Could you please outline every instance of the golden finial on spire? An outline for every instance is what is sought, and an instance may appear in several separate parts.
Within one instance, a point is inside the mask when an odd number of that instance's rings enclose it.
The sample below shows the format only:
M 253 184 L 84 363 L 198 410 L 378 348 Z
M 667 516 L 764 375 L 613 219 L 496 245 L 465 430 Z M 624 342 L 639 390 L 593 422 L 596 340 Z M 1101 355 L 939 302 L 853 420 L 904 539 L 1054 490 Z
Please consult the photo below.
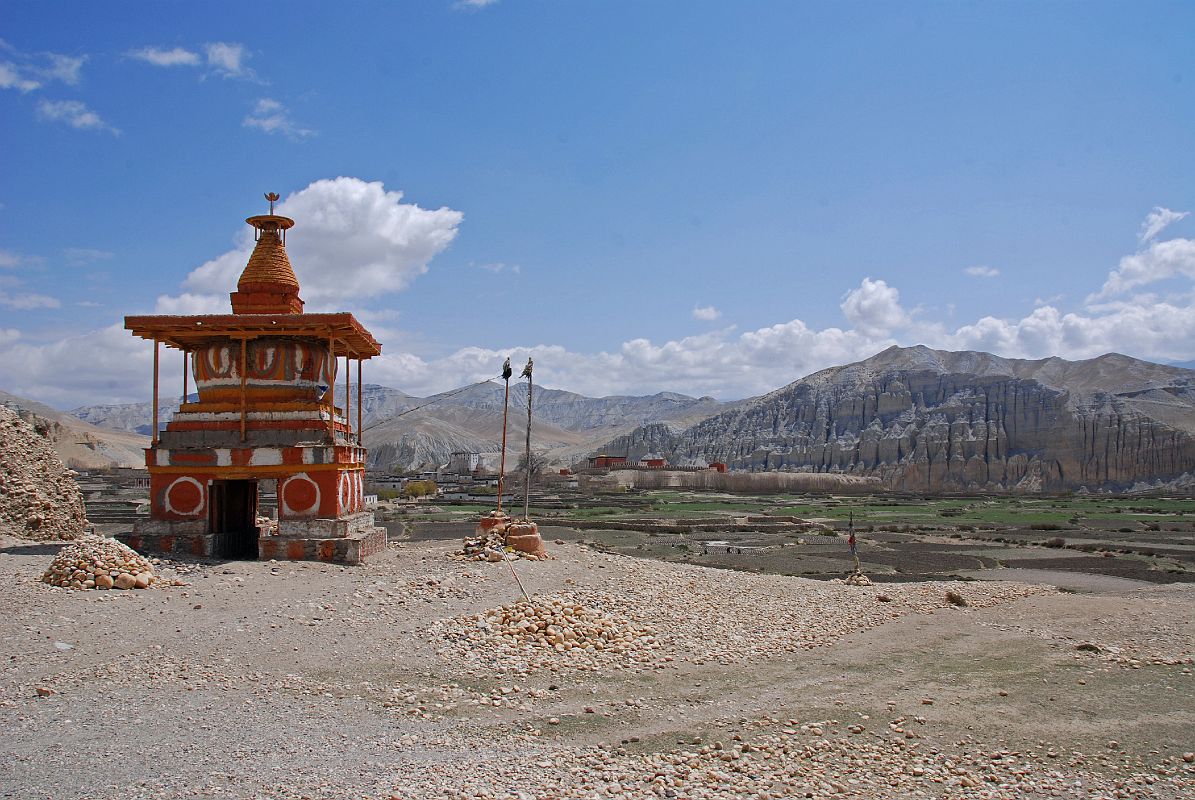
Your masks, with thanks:
M 275 192 L 268 192 L 263 196 L 269 201 L 270 205 L 270 215 L 274 215 L 274 203 L 280 199 L 280 195 Z

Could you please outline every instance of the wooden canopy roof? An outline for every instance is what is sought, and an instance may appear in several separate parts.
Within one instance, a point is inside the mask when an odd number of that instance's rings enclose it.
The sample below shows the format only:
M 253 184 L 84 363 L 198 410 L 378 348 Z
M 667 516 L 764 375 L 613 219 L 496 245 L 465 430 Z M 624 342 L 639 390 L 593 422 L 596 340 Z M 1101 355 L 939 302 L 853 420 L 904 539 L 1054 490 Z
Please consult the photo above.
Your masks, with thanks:
M 287 337 L 334 341 L 334 355 L 366 360 L 381 354 L 381 345 L 349 312 L 336 313 L 266 314 L 184 315 L 125 316 L 125 328 L 140 338 L 157 341 L 182 350 L 194 350 L 206 344 L 229 339 L 272 337 Z

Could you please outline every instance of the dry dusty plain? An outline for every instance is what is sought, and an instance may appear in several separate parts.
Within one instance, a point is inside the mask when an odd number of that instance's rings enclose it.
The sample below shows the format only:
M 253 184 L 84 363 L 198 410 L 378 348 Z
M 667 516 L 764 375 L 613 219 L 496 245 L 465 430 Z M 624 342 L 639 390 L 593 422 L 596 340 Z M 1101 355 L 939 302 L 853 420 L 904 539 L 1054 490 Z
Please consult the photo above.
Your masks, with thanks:
M 57 547 L 0 540 L 0 797 L 13 798 L 821 798 L 1187 798 L 1195 795 L 1195 585 L 1106 585 L 1079 592 L 997 581 L 908 582 L 858 586 L 605 554 L 575 543 L 551 545 L 552 561 L 514 564 L 539 608 L 555 603 L 556 620 L 494 609 L 520 599 L 507 565 L 451 559 L 454 542 L 412 541 L 395 544 L 362 568 L 276 562 L 164 563 L 161 571 L 188 584 L 136 591 L 74 591 L 39 582 Z

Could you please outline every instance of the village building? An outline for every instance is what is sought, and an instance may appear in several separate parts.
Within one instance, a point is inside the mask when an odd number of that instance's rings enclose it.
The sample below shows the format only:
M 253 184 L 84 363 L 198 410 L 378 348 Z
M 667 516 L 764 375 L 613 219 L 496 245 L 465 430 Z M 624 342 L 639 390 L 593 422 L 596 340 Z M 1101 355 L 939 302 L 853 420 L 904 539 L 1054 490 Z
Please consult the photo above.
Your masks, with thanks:
M 608 469 L 614 467 L 627 466 L 627 458 L 624 456 L 612 456 L 604 454 L 599 455 L 588 458 L 588 466 L 592 469 Z
M 385 547 L 385 530 L 376 526 L 363 494 L 366 452 L 361 443 L 361 363 L 381 353 L 381 344 L 349 313 L 304 313 L 300 287 L 285 249 L 286 234 L 295 221 L 273 214 L 273 194 L 270 214 L 248 218 L 257 243 L 231 297 L 232 314 L 126 316 L 125 328 L 154 345 L 153 439 L 146 453 L 151 498 L 149 519 L 138 522 L 124 541 L 142 552 L 180 553 L 227 558 L 315 560 L 355 563 Z M 162 432 L 157 419 L 160 350 L 164 346 L 183 352 L 183 397 L 188 397 L 188 382 L 193 377 L 199 399 L 183 403 Z M 277 522 L 258 516 L 262 490 L 277 490 Z M 350 367 L 356 362 L 356 402 L 350 397 Z M 343 366 L 344 376 L 338 393 L 338 370 Z
M 443 470 L 444 472 L 459 475 L 470 475 L 478 470 L 481 466 L 481 457 L 479 453 L 468 451 L 457 451 L 451 453 L 448 461 Z

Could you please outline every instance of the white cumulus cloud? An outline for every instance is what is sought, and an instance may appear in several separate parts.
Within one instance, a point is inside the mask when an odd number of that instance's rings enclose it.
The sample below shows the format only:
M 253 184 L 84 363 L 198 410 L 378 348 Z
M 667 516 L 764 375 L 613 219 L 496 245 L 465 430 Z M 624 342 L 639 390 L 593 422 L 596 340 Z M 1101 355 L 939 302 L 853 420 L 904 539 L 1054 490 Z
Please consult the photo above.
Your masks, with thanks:
M 288 109 L 279 101 L 269 98 L 260 98 L 255 104 L 252 112 L 245 117 L 242 124 L 246 127 L 255 128 L 269 134 L 281 134 L 295 140 L 299 140 L 314 135 L 315 131 L 304 127 L 296 123 L 292 118 Z
M 721 312 L 715 307 L 710 305 L 708 306 L 695 306 L 691 312 L 694 319 L 704 321 L 714 321 L 721 317 Z
M 19 340 L 0 347 L 0 385 L 13 394 L 40 400 L 58 408 L 70 408 L 85 404 L 145 401 L 149 399 L 152 376 L 152 344 L 134 337 L 119 322 L 102 329 L 50 342 L 38 343 Z
M 12 294 L 0 290 L 0 307 L 16 310 L 27 310 L 57 308 L 62 304 L 58 299 L 42 294 L 25 292 Z
M 153 65 L 162 67 L 185 66 L 199 66 L 202 62 L 201 56 L 197 53 L 182 47 L 164 48 L 149 46 L 126 52 L 128 57 L 144 61 Z
M 314 308 L 337 301 L 366 298 L 402 290 L 427 270 L 429 261 L 453 242 L 464 215 L 450 208 L 426 209 L 403 201 L 403 192 L 386 190 L 381 182 L 367 182 L 356 178 L 340 177 L 317 181 L 287 198 L 277 207 L 277 213 L 294 218 L 297 226 L 288 232 L 287 250 L 302 288 L 301 295 Z M 221 307 L 227 309 L 227 293 L 233 290 L 253 248 L 252 232 L 246 227 L 238 234 L 236 247 L 193 270 L 182 285 L 193 297 L 185 302 L 198 306 L 197 294 L 216 298 Z M 174 300 L 159 298 L 158 309 L 165 309 Z
M 19 66 L 11 62 L 0 62 L 0 88 L 9 89 L 14 89 L 22 93 L 27 93 L 40 88 L 42 83 L 23 73 Z
M 120 130 L 107 123 L 99 114 L 80 101 L 70 100 L 59 101 L 41 100 L 37 105 L 38 116 L 44 120 L 60 122 L 77 129 L 86 130 L 100 130 L 116 135 L 120 135 Z
M 50 63 L 42 71 L 47 78 L 60 81 L 73 86 L 78 84 L 80 80 L 82 67 L 88 56 L 70 56 L 51 53 L 46 55 Z
M 845 294 L 841 306 L 845 325 L 815 328 L 799 318 L 742 332 L 731 326 L 661 342 L 635 337 L 607 350 L 583 353 L 556 342 L 531 343 L 508 340 L 503 346 L 467 347 L 433 358 L 395 336 L 381 357 L 366 363 L 366 380 L 425 395 L 496 376 L 505 356 L 517 364 L 534 355 L 538 384 L 595 395 L 651 393 L 666 390 L 731 399 L 768 392 L 816 370 L 863 359 L 893 344 L 981 350 L 1013 358 L 1089 358 L 1112 350 L 1154 360 L 1185 361 L 1195 358 L 1195 270 L 1172 269 L 1166 274 L 1189 281 L 1186 289 L 1168 294 L 1123 292 L 1076 310 L 1058 308 L 1053 298 L 1024 315 L 988 315 L 958 326 L 923 320 L 902 306 L 897 286 L 870 276 Z M 427 261 L 451 241 L 461 220 L 459 211 L 428 211 L 402 202 L 401 194 L 353 178 L 316 182 L 288 199 L 279 211 L 299 220 L 287 243 L 307 296 L 343 308 L 384 288 L 404 285 L 426 269 Z M 53 342 L 32 342 L 26 337 L 0 336 L 0 386 L 57 405 L 144 400 L 149 395 L 149 348 L 116 325 L 87 335 Z M 252 237 L 244 235 L 241 245 L 191 273 L 186 294 L 159 299 L 159 311 L 168 313 L 228 312 L 228 295 L 248 257 Z M 1146 280 L 1122 263 L 1108 280 Z M 362 318 L 387 323 L 393 312 L 363 310 Z M 1153 243 L 1183 249 L 1187 239 Z M 301 245 L 304 228 L 313 237 Z
M 966 268 L 963 272 L 969 276 L 981 278 L 994 278 L 1000 275 L 1000 269 L 979 265 Z
M 1121 295 L 1133 289 L 1177 276 L 1195 278 L 1195 240 L 1179 238 L 1160 241 L 1151 240 L 1145 249 L 1124 257 L 1120 261 L 1117 268 L 1110 273 L 1101 290 L 1087 298 L 1089 303 Z
M 883 336 L 895 330 L 907 327 L 910 323 L 910 318 L 899 302 L 899 291 L 881 279 L 875 280 L 868 277 L 863 279 L 860 286 L 846 293 L 840 307 L 844 315 L 857 329 L 870 336 Z
M 1190 212 L 1176 212 L 1160 206 L 1155 206 L 1142 223 L 1139 239 L 1142 243 L 1154 239 L 1165 228 L 1171 224 L 1189 216 Z
M 253 77 L 253 72 L 245 64 L 249 57 L 249 53 L 243 44 L 232 42 L 213 42 L 205 45 L 205 50 L 207 65 L 212 69 L 225 77 Z
M 7 53 L 7 58 L 0 60 L 0 88 L 11 89 L 26 93 L 42 88 L 49 82 L 58 82 L 73 86 L 78 84 L 81 78 L 82 68 L 88 59 L 87 55 L 74 56 L 52 52 L 26 53 L 0 38 L 0 52 Z

